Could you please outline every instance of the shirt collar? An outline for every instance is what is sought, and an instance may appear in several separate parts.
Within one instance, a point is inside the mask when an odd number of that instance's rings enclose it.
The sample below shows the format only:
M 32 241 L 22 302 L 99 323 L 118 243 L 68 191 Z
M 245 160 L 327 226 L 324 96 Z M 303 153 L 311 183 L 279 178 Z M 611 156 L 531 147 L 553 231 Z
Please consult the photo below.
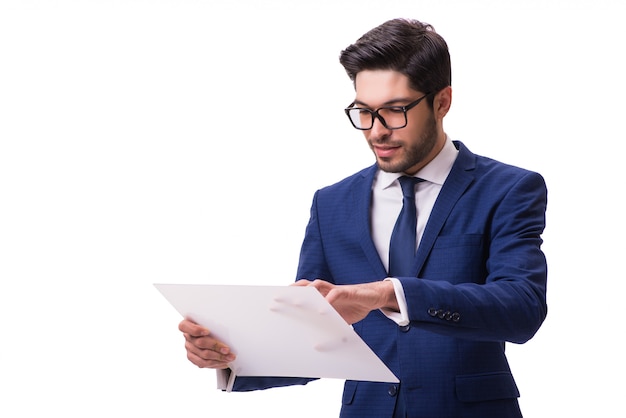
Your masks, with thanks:
M 446 134 L 446 141 L 442 149 L 433 160 L 415 174 L 415 176 L 423 179 L 426 181 L 440 185 L 443 185 L 452 167 L 457 156 L 458 152 L 451 139 Z M 376 183 L 380 188 L 385 189 L 392 185 L 403 173 L 391 173 L 378 170 L 376 177 Z

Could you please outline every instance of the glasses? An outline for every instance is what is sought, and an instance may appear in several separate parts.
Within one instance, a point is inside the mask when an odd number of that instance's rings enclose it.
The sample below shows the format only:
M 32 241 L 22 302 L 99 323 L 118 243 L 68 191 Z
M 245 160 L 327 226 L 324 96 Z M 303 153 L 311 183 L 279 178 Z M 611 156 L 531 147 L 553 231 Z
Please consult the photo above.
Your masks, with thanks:
M 429 93 L 404 106 L 392 106 L 382 107 L 376 110 L 372 110 L 365 108 L 354 107 L 353 102 L 345 111 L 353 126 L 359 130 L 368 130 L 372 128 L 375 118 L 378 118 L 382 125 L 386 128 L 391 130 L 405 128 L 408 122 L 406 112 L 419 104 L 425 98 L 431 94 Z

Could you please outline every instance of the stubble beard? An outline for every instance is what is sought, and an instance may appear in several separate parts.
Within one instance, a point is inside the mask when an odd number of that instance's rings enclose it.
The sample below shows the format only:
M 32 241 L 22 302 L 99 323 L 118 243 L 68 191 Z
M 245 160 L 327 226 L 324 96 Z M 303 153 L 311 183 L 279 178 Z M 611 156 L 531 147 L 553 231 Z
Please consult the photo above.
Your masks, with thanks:
M 435 119 L 431 115 L 426 122 L 425 127 L 417 143 L 404 144 L 402 147 L 404 153 L 401 159 L 397 160 L 387 159 L 377 157 L 377 162 L 380 169 L 386 172 L 395 173 L 405 172 L 411 168 L 424 161 L 434 148 L 437 142 L 437 129 Z M 388 140 L 382 140 L 377 142 L 383 143 Z M 371 142 L 369 147 L 372 147 Z

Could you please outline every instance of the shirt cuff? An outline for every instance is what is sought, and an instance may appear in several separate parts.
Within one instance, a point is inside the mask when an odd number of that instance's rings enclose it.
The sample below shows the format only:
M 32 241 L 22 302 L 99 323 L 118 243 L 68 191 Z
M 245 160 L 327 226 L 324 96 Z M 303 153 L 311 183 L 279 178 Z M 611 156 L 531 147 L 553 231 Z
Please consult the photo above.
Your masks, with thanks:
M 381 312 L 387 317 L 395 322 L 400 326 L 404 326 L 409 324 L 408 309 L 406 299 L 404 292 L 403 287 L 401 283 L 398 279 L 394 278 L 386 278 L 385 281 L 391 281 L 393 285 L 396 298 L 399 308 L 399 312 L 393 311 L 388 309 L 380 308 Z
M 219 390 L 228 391 L 232 390 L 232 386 L 231 377 L 232 374 L 231 369 L 216 369 L 217 387 Z

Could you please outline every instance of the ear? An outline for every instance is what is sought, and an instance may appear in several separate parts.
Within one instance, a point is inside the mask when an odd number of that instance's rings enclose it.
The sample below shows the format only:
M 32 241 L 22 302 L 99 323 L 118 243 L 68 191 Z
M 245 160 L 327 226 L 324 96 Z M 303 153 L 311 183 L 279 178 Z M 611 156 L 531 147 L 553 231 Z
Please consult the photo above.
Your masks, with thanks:
M 434 114 L 436 119 L 439 120 L 444 118 L 448 112 L 450 108 L 452 99 L 452 90 L 450 86 L 448 86 L 441 90 L 435 95 L 433 103 Z

